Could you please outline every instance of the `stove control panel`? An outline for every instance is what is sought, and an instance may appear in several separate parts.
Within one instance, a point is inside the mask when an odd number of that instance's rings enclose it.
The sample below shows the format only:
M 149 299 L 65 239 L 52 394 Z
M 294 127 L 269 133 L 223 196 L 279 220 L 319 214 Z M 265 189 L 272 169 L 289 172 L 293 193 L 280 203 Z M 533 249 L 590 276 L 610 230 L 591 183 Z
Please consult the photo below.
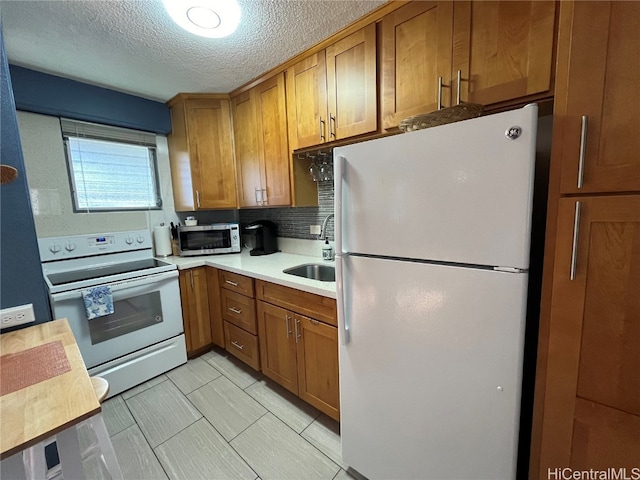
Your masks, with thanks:
M 116 253 L 148 249 L 152 249 L 151 233 L 146 230 L 133 231 L 56 237 L 38 238 L 38 244 L 42 262 L 79 258 L 110 253 Z

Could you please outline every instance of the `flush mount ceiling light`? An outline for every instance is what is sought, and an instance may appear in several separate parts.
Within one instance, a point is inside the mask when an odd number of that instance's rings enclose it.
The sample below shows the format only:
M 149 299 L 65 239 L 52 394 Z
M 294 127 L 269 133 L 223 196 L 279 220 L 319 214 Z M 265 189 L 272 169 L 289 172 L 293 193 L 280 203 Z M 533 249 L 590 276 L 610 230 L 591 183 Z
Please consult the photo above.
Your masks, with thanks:
M 171 18 L 182 28 L 196 35 L 213 38 L 219 38 L 227 36 L 234 32 L 239 24 L 241 13 L 237 0 L 163 0 L 164 5 Z

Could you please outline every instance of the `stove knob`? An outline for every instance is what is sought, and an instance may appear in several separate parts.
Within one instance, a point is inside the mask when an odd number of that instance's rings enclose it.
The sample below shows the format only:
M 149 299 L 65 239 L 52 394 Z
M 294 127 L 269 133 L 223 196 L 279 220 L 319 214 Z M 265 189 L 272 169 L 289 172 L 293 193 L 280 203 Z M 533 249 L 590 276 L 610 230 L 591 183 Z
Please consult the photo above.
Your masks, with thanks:
M 137 237 L 137 242 L 141 244 L 144 242 L 145 238 L 142 235 Z
M 73 252 L 71 251 L 75 250 L 76 246 L 74 243 L 70 242 L 69 242 L 65 245 L 65 249 L 69 252 Z
M 132 244 L 134 240 L 131 236 L 128 236 L 125 238 L 125 242 L 129 245 L 131 245 Z
M 55 254 L 56 253 L 57 253 L 61 250 L 61 246 L 59 244 L 53 243 L 52 243 L 49 248 L 50 251 Z

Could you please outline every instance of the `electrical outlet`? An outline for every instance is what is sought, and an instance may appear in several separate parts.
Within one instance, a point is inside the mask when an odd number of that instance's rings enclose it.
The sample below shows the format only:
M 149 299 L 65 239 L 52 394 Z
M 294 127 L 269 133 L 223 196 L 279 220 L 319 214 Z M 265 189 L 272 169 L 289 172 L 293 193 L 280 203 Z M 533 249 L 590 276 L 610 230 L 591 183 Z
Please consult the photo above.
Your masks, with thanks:
M 319 225 L 310 225 L 310 234 L 315 235 L 320 235 L 321 233 L 321 226 Z
M 31 323 L 35 321 L 35 316 L 32 303 L 20 306 L 12 307 L 0 310 L 0 328 L 6 328 L 27 323 Z

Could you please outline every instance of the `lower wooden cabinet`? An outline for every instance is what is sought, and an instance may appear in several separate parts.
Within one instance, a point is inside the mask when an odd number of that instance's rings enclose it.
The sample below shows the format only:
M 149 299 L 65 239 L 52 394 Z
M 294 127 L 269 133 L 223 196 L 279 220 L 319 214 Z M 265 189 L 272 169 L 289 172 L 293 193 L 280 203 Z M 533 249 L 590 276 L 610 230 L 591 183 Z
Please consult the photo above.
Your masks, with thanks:
M 336 327 L 332 326 L 283 308 L 258 300 L 257 305 L 261 363 L 264 374 L 335 420 L 339 419 L 338 335 Z
M 231 354 L 256 370 L 260 370 L 260 361 L 258 343 L 258 337 L 249 333 L 242 329 L 234 325 L 229 322 L 225 321 L 224 324 L 226 350 Z
M 197 355 L 210 348 L 212 341 L 212 332 L 209 309 L 208 289 L 207 282 L 207 276 L 205 266 L 179 271 L 179 280 L 182 306 L 182 310 L 188 357 L 192 357 Z

